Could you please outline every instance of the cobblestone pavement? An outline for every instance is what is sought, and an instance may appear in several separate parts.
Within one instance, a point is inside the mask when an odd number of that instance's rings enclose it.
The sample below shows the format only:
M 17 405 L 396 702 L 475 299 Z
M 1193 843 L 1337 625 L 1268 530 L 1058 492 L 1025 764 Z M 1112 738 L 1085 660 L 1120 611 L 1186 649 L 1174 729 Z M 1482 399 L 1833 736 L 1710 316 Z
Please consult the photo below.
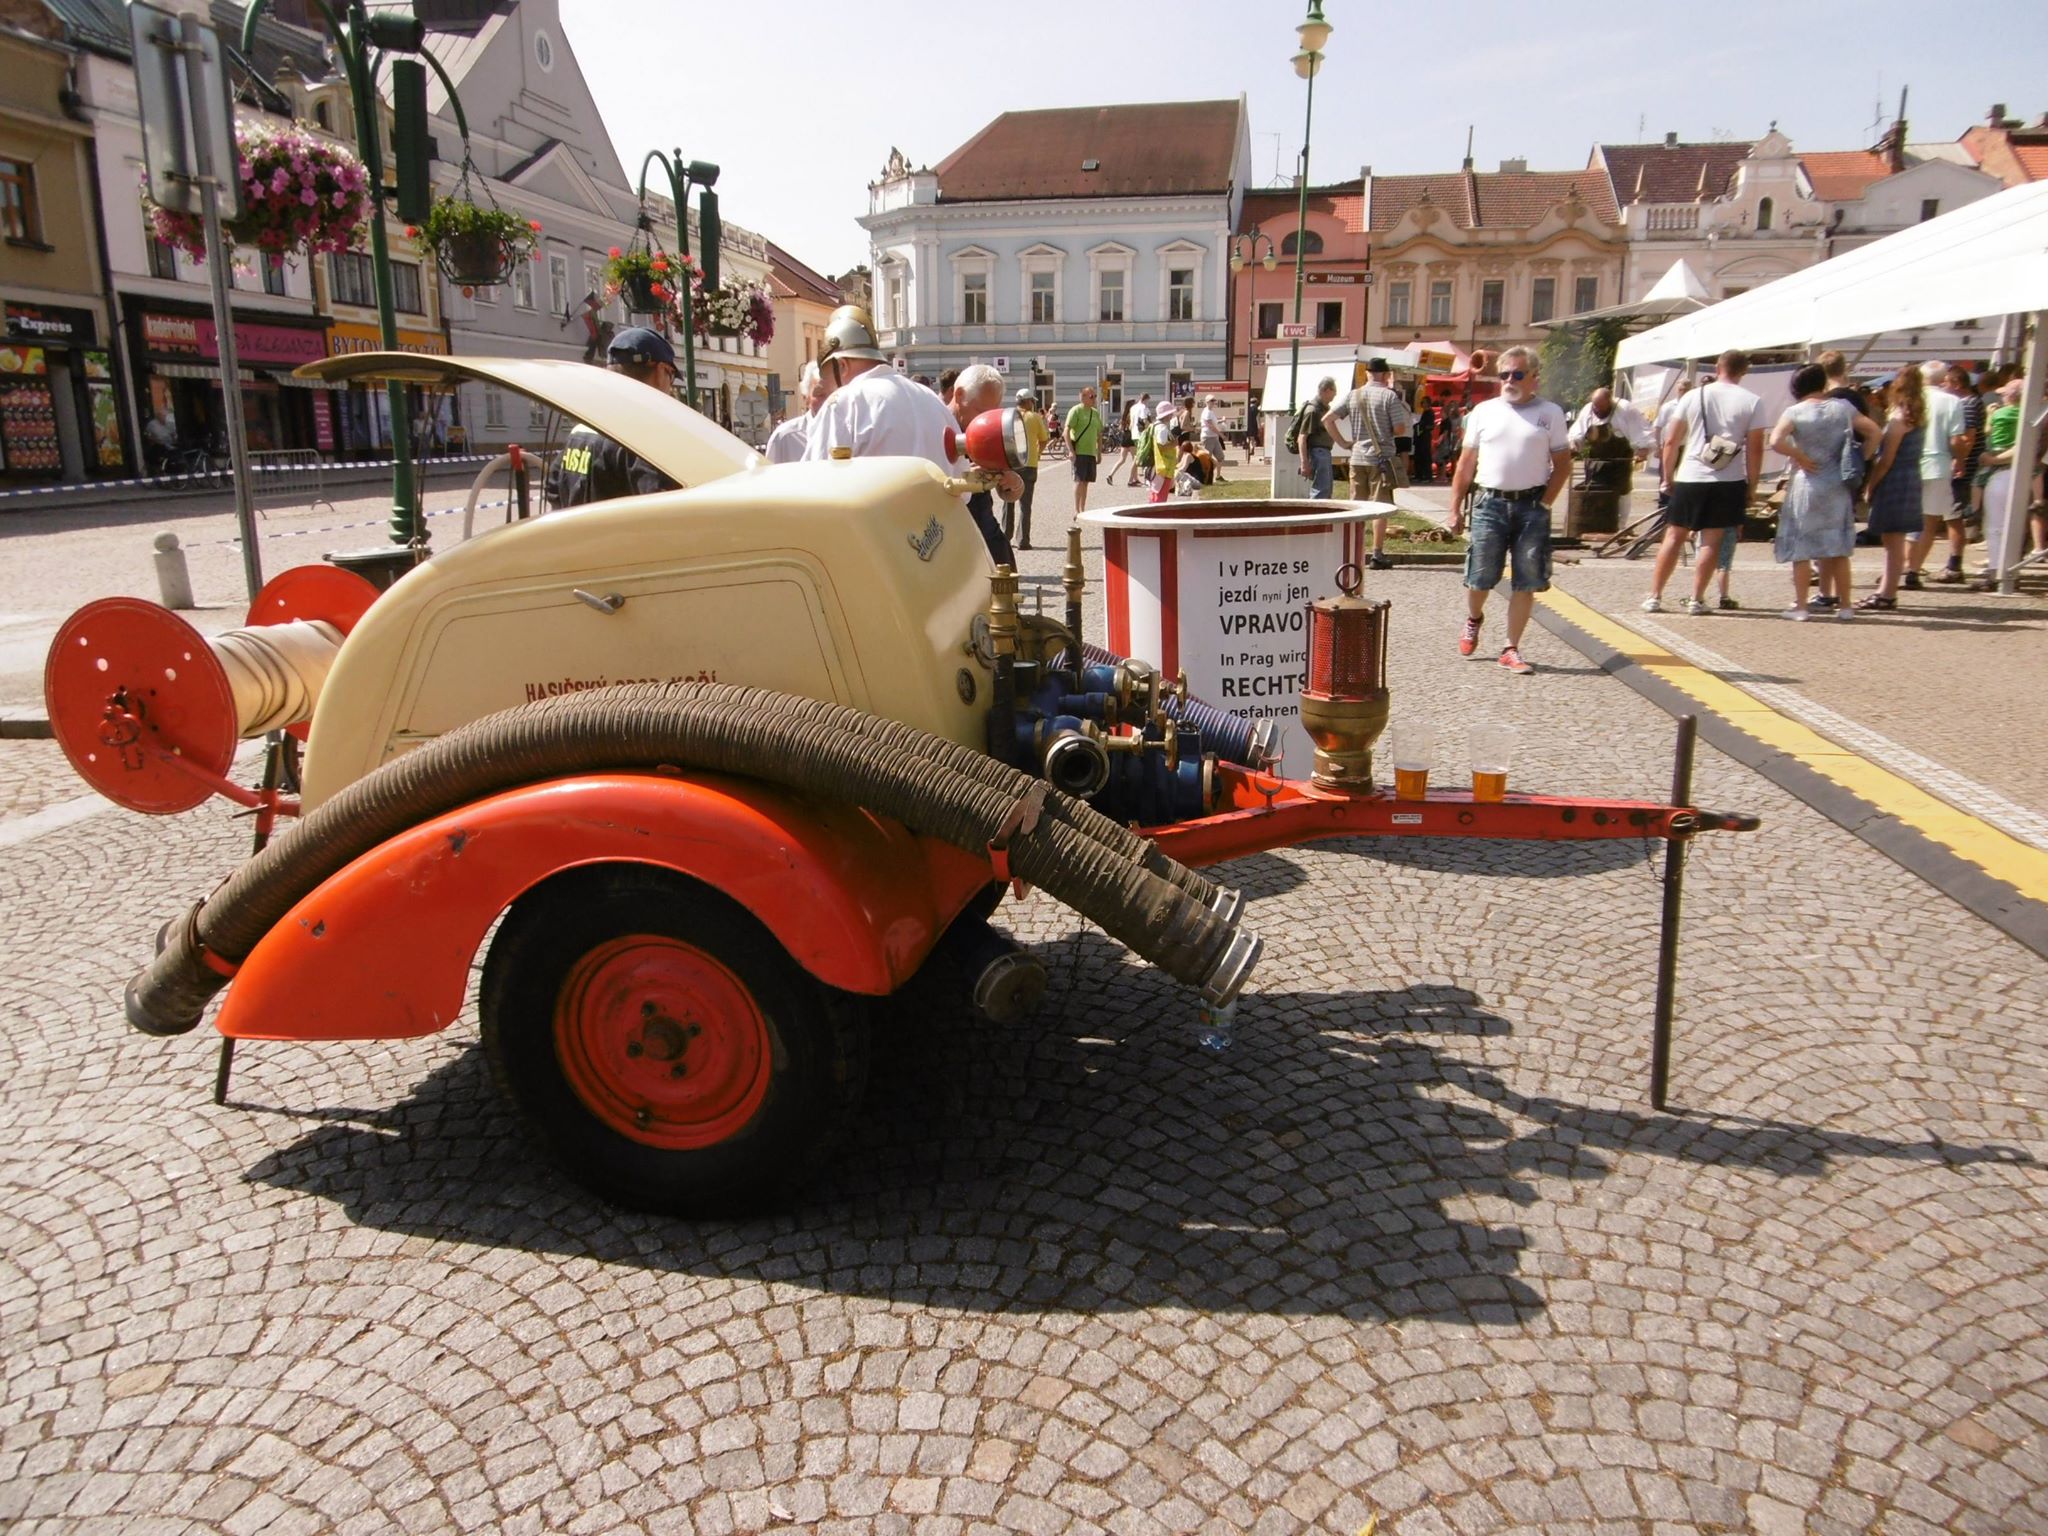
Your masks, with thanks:
M 1039 1019 L 1007 1030 L 975 1022 L 950 997 L 906 997 L 883 1016 L 863 1126 L 801 1208 L 748 1223 L 681 1224 L 598 1207 L 537 1160 L 489 1087 L 470 1016 L 439 1038 L 391 1044 L 245 1047 L 230 1108 L 210 1106 L 211 1036 L 149 1042 L 121 1025 L 118 992 L 161 922 L 235 865 L 247 828 L 216 809 L 154 823 L 112 810 L 7 847 L 0 906 L 8 1017 L 0 1095 L 0 1524 L 19 1531 L 309 1531 L 1326 1532 L 1518 1532 L 1991 1533 L 2048 1530 L 2048 967 L 1771 785 L 1703 750 L 1701 800 L 1763 813 L 1765 834 L 1709 840 L 1694 857 L 1674 1094 L 1684 1113 L 1654 1116 L 1642 1103 L 1658 895 L 1645 849 L 1348 842 L 1229 865 L 1269 946 L 1224 1057 L 1199 1050 L 1188 996 L 1041 897 L 1003 909 L 1055 978 Z M 1519 725 L 1518 788 L 1654 794 L 1668 778 L 1669 719 L 1533 627 L 1533 679 L 1455 659 L 1456 573 L 1397 570 L 1374 587 L 1396 601 L 1395 711 Z M 0 742 L 0 760 L 25 781 L 52 770 L 38 744 Z

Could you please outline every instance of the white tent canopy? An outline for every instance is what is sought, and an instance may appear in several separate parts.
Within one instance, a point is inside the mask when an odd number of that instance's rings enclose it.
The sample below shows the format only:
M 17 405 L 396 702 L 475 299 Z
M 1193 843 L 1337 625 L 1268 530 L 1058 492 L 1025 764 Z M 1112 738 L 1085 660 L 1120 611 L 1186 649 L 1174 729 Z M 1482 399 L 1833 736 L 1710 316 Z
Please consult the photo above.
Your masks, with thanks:
M 1534 323 L 1541 329 L 1567 328 L 1610 319 L 1647 323 L 1694 312 L 1706 307 L 1712 301 L 1705 285 L 1687 262 L 1680 257 L 1664 274 L 1643 299 Z
M 2048 183 L 2034 183 L 2007 190 L 1622 341 L 1616 353 L 1616 367 L 1712 357 L 1726 350 L 1794 347 L 1946 324 L 1966 318 L 2048 310 Z

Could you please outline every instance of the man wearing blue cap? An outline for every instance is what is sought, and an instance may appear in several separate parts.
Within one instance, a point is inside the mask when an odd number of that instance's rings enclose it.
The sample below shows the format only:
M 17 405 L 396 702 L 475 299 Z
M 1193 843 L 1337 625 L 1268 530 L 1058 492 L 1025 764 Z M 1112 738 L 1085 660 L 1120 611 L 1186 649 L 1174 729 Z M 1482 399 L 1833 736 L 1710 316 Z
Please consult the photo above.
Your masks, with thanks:
M 580 422 L 570 431 L 554 472 L 551 506 L 561 508 L 679 488 L 677 483 L 650 462 Z M 652 329 L 632 326 L 617 333 L 609 345 L 607 359 L 610 370 L 627 375 L 674 398 L 676 372 L 674 351 L 668 340 Z

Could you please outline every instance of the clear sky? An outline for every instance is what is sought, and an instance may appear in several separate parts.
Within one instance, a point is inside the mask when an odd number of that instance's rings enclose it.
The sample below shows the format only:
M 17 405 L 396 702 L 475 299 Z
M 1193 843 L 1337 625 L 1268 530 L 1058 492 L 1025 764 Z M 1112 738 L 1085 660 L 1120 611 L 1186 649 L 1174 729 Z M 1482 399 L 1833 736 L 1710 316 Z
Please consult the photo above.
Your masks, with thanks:
M 827 5 L 799 0 L 710 5 L 696 0 L 560 0 L 565 28 L 630 177 L 651 147 L 721 164 L 721 211 L 823 271 L 840 271 L 866 259 L 865 189 L 895 145 L 915 164 L 934 164 L 1003 110 L 1247 95 L 1256 185 L 1290 177 L 1303 131 L 1304 88 L 1289 63 L 1304 5 L 1290 0 L 1180 0 L 1169 6 L 1102 3 L 1018 5 L 872 0 Z M 1803 150 L 1863 148 L 1907 87 L 1913 140 L 1953 139 L 1997 102 L 2028 121 L 2048 110 L 2048 5 L 2038 0 L 1769 0 L 1569 6 L 1472 0 L 1460 5 L 1324 0 L 1334 31 L 1316 91 L 1311 176 L 1317 182 L 1355 177 L 1365 164 L 1385 173 L 1456 170 L 1472 124 L 1477 168 L 1524 156 L 1533 170 L 1581 168 L 1594 142 L 1759 137 L 1773 120 Z

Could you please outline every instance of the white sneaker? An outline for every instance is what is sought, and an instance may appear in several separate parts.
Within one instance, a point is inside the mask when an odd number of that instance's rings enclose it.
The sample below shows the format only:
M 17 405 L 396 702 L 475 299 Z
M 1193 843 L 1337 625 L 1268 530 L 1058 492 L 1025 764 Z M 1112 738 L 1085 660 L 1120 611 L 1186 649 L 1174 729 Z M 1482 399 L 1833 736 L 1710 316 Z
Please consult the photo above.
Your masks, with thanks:
M 1659 613 L 1663 611 L 1661 598 L 1653 595 L 1643 600 L 1640 606 L 1642 611 L 1650 613 Z
M 1707 603 L 1697 599 L 1687 599 L 1685 606 L 1685 610 L 1688 616 L 1708 616 L 1714 611 Z
M 1834 617 L 1840 620 L 1845 620 L 1854 616 L 1855 609 L 1852 603 L 1842 603 L 1834 611 Z
M 1800 622 L 1808 621 L 1811 615 L 1807 607 L 1799 605 L 1795 605 L 1784 610 L 1781 615 L 1784 619 Z

